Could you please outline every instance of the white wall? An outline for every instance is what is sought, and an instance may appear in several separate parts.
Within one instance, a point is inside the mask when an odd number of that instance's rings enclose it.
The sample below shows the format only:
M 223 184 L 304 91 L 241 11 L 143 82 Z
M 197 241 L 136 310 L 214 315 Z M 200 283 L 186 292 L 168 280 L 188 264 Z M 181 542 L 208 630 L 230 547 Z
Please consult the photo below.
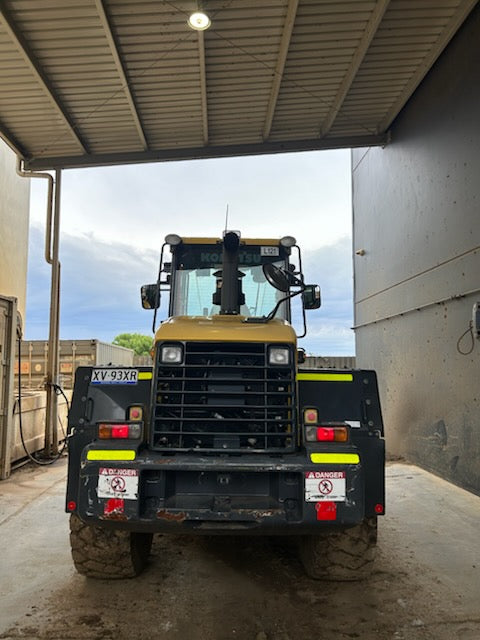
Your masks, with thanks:
M 25 326 L 26 282 L 27 267 L 30 183 L 29 179 L 19 177 L 16 173 L 16 157 L 14 152 L 0 139 L 0 295 L 18 298 L 18 307 Z
M 392 142 L 385 149 L 355 150 L 352 155 L 354 226 L 354 251 L 365 250 L 364 256 L 355 255 L 355 317 L 358 366 L 377 369 L 386 427 L 387 448 L 391 453 L 402 455 L 468 489 L 480 493 L 480 341 L 474 341 L 472 353 L 461 355 L 456 343 L 468 327 L 474 302 L 480 299 L 480 88 L 478 72 L 480 65 L 480 4 L 474 11 L 394 123 L 392 129 Z M 460 344 L 460 350 L 469 351 L 473 344 L 468 333 Z

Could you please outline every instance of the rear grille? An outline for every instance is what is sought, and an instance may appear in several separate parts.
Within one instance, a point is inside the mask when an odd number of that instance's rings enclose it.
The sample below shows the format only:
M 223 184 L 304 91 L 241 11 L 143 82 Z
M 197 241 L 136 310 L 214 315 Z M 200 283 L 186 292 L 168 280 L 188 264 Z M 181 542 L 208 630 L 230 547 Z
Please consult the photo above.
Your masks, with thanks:
M 183 365 L 167 365 L 157 362 L 156 396 L 153 419 L 152 442 L 153 449 L 175 451 L 195 450 L 202 451 L 255 452 L 285 452 L 295 449 L 295 380 L 293 364 L 286 366 L 267 366 L 267 345 L 260 343 L 205 343 L 191 342 L 184 344 L 185 354 Z M 289 360 L 293 363 L 293 351 Z

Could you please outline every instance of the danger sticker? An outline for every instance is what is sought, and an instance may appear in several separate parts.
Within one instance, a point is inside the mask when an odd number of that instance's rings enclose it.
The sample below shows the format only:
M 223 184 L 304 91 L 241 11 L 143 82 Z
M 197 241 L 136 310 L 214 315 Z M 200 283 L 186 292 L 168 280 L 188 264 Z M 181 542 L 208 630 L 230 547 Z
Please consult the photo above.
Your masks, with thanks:
M 99 498 L 110 498 L 137 499 L 138 495 L 138 471 L 133 469 L 100 468 L 99 474 L 97 494 Z
M 305 472 L 305 502 L 319 502 L 323 501 L 340 502 L 345 502 L 346 496 L 346 475 L 344 471 L 321 472 L 315 471 Z

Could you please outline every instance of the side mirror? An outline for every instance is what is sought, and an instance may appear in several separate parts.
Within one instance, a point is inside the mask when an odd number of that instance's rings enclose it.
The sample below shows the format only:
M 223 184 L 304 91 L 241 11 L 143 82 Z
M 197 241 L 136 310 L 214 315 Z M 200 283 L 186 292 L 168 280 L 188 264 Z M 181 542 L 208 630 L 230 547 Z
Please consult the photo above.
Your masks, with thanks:
M 271 263 L 267 263 L 263 265 L 263 272 L 266 279 L 271 285 L 282 292 L 287 293 L 292 286 L 304 288 L 303 282 L 294 274 L 292 270 L 287 271 Z
M 271 263 L 267 263 L 263 265 L 263 272 L 267 281 L 275 288 L 283 292 L 288 292 L 289 290 L 290 284 L 288 276 L 285 271 L 281 269 L 277 266 Z
M 154 284 L 149 284 L 141 286 L 141 297 L 142 307 L 145 309 L 155 309 L 159 306 L 157 302 L 158 298 L 157 288 L 158 288 L 156 283 Z
M 302 293 L 303 308 L 307 310 L 318 309 L 321 305 L 321 296 L 320 287 L 317 285 L 305 285 L 305 289 Z

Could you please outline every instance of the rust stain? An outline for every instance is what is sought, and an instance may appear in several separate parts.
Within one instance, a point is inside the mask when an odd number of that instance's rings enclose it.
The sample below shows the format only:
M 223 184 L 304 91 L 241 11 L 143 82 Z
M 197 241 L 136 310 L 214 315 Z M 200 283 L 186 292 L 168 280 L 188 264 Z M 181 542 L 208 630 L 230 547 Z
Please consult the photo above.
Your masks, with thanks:
M 180 523 L 185 521 L 187 516 L 184 512 L 178 513 L 173 513 L 164 509 L 157 512 L 157 518 L 166 520 L 167 521 Z
M 111 511 L 113 512 L 106 514 L 104 514 L 99 518 L 105 520 L 124 521 L 124 522 L 129 520 L 129 519 L 126 515 L 119 512 Z

